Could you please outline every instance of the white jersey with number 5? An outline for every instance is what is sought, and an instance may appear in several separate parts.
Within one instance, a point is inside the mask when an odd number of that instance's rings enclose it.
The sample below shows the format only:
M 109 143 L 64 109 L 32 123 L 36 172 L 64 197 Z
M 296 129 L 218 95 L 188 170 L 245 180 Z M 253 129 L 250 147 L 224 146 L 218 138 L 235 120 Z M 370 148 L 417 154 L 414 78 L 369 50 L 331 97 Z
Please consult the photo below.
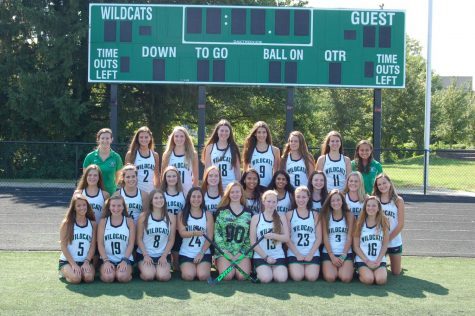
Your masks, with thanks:
M 183 238 L 182 244 L 179 251 L 179 255 L 185 256 L 191 258 L 195 258 L 201 250 L 206 240 L 204 236 L 191 236 L 193 237 Z M 201 218 L 196 218 L 189 214 L 186 227 L 186 231 L 202 231 L 206 233 L 207 225 L 206 211 L 203 211 Z M 208 248 L 204 254 L 210 254 L 210 249 Z
M 232 164 L 232 160 L 231 149 L 229 145 L 224 149 L 220 149 L 216 143 L 213 143 L 211 151 L 211 164 L 218 167 L 221 175 L 223 189 L 225 189 L 228 184 L 233 181 L 236 180 L 235 175 L 234 169 Z
M 144 227 L 143 241 L 147 254 L 152 257 L 160 257 L 163 253 L 167 244 L 170 233 L 169 226 L 165 219 L 155 220 L 150 213 L 148 221 L 147 227 Z M 137 248 L 138 253 L 142 254 L 141 248 Z
M 76 223 L 74 223 L 73 238 L 70 244 L 68 244 L 67 248 L 72 257 L 75 262 L 83 262 L 86 258 L 89 251 L 92 240 L 93 228 L 91 221 L 88 218 L 85 226 L 80 226 Z M 61 261 L 67 261 L 67 259 L 63 253 L 61 253 L 60 258 Z
M 370 261 L 375 261 L 379 255 L 381 251 L 383 243 L 384 235 L 381 226 L 377 227 L 376 226 L 370 227 L 367 226 L 366 221 L 362 228 L 360 239 L 360 249 Z M 357 255 L 354 262 L 363 262 L 363 260 Z M 386 256 L 383 256 L 381 262 L 386 262 Z
M 286 171 L 289 175 L 290 177 L 290 181 L 291 185 L 295 188 L 302 185 L 306 187 L 308 183 L 307 174 L 307 170 L 304 159 L 301 156 L 301 158 L 297 160 L 293 160 L 291 156 L 291 154 L 289 154 L 287 158 L 286 165 Z
M 183 187 L 184 194 L 186 195 L 191 188 L 192 186 L 192 166 L 186 160 L 185 154 L 181 155 L 176 155 L 173 151 L 170 157 L 168 166 L 173 166 L 178 169 L 182 183 Z
M 273 167 L 275 162 L 275 158 L 273 153 L 272 146 L 268 145 L 267 151 L 261 152 L 256 148 L 255 148 L 252 154 L 251 160 L 250 167 L 254 169 L 258 172 L 260 180 L 260 185 L 266 187 L 270 184 L 273 174 Z
M 328 236 L 329 242 L 331 247 L 331 251 L 336 255 L 342 254 L 344 249 L 347 238 L 351 238 L 351 236 L 348 236 L 348 229 L 346 220 L 346 216 L 345 218 L 344 214 L 340 220 L 334 220 L 332 212 L 329 220 L 328 229 L 329 229 Z M 323 251 L 324 253 L 328 253 L 328 251 L 324 246 Z M 352 253 L 351 247 L 348 252 L 348 253 Z M 326 233 L 328 232 L 323 232 Z
M 344 189 L 346 181 L 346 165 L 344 155 L 340 153 L 340 159 L 335 161 L 330 158 L 329 154 L 325 155 L 325 160 L 323 170 L 326 176 L 327 180 L 327 188 L 328 192 L 334 189 L 338 189 L 341 191 Z
M 259 243 L 260 248 L 269 256 L 275 259 L 285 258 L 285 254 L 282 247 L 282 243 L 278 241 L 264 238 Z M 273 220 L 267 221 L 265 218 L 263 213 L 259 213 L 259 218 L 256 229 L 256 240 L 262 236 L 272 231 L 273 229 Z M 262 257 L 256 252 L 254 252 L 253 258 L 262 259 Z
M 136 156 L 134 164 L 137 168 L 138 174 L 137 178 L 138 182 L 137 185 L 139 189 L 144 191 L 148 193 L 154 189 L 154 183 L 155 159 L 152 151 L 149 151 L 149 156 L 145 157 L 141 155 L 139 150 L 137 150 Z

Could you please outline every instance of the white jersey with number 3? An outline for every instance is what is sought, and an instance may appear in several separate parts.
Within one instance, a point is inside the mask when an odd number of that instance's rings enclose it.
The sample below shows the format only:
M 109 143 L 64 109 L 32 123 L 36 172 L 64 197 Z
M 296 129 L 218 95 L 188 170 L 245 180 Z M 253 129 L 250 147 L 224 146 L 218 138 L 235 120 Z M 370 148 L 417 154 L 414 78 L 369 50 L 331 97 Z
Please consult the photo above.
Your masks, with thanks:
M 345 245 L 347 238 L 351 238 L 351 236 L 348 236 L 348 229 L 346 220 L 346 216 L 345 218 L 344 214 L 340 220 L 334 220 L 333 213 L 330 216 L 328 227 L 329 231 L 328 233 L 328 237 L 331 248 L 331 250 L 335 255 L 339 255 L 343 253 Z M 324 253 L 328 253 L 328 251 L 324 246 L 323 251 Z M 348 253 L 352 253 L 351 246 Z

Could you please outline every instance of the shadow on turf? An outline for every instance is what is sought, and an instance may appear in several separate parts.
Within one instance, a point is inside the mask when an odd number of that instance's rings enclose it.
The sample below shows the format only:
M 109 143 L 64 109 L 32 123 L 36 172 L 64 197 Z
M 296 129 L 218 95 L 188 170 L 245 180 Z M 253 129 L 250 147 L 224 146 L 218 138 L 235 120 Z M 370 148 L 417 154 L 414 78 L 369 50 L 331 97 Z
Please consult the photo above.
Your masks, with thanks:
M 384 297 L 393 294 L 409 298 L 425 298 L 427 294 L 448 295 L 448 289 L 439 284 L 409 276 L 407 271 L 402 275 L 397 277 L 389 275 L 387 284 L 383 286 L 365 286 L 356 279 L 347 285 L 340 282 L 328 283 L 320 279 L 316 282 L 297 282 L 289 281 L 285 283 L 257 284 L 235 281 L 227 282 L 223 281 L 212 287 L 205 282 L 186 282 L 181 280 L 178 274 L 174 274 L 172 280 L 163 283 L 157 282 L 143 282 L 136 276 L 129 284 L 121 284 L 117 283 L 109 284 L 101 283 L 98 278 L 93 284 L 70 285 L 65 286 L 69 290 L 89 297 L 112 296 L 124 296 L 130 299 L 141 299 L 145 296 L 152 297 L 168 297 L 181 300 L 191 299 L 191 293 L 213 294 L 224 297 L 231 297 L 237 292 L 270 297 L 280 300 L 289 300 L 292 294 L 311 297 L 332 298 L 336 296 L 349 296 L 354 295 L 366 297 Z
M 6 196 L 1 196 L 0 199 L 3 199 L 7 202 L 11 201 L 16 204 L 32 204 L 36 207 L 40 208 L 57 207 L 67 207 L 69 204 L 74 190 L 70 189 L 48 188 L 21 188 L 9 187 L 0 189 L 0 194 L 4 194 Z

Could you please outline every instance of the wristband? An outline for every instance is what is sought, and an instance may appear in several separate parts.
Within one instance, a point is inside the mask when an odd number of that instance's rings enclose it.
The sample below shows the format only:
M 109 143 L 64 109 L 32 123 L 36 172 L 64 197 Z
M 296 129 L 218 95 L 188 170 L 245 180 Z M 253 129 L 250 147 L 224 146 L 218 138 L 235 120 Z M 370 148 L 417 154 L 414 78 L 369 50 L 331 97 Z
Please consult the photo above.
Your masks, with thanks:
M 131 264 L 131 262 L 128 258 L 124 257 L 121 259 L 121 262 L 124 261 L 128 264 Z
M 202 255 L 205 255 L 205 253 L 201 248 L 199 253 Z
M 347 255 L 340 255 L 340 259 L 344 261 L 347 257 Z

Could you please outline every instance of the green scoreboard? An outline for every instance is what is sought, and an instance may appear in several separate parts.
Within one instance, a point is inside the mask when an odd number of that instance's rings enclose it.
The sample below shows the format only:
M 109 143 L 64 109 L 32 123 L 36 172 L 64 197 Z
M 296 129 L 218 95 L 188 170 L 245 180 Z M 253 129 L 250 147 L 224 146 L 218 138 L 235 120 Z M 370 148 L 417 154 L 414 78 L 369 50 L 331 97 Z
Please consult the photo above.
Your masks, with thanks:
M 89 4 L 89 57 L 88 82 L 121 83 L 158 83 L 181 84 L 279 86 L 383 88 L 403 88 L 405 84 L 405 15 L 404 11 L 352 9 L 326 9 L 282 7 L 166 5 Z

